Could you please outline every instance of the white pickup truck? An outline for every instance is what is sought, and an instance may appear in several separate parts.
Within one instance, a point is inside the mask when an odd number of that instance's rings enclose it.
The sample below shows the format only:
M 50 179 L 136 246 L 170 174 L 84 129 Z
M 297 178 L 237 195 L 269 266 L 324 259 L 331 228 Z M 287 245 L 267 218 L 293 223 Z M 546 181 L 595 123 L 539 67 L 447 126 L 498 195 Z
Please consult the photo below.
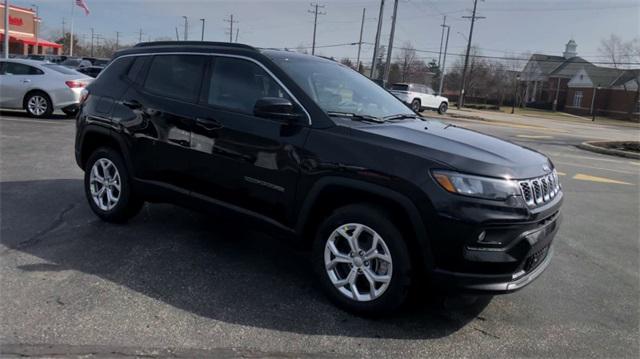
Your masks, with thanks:
M 419 112 L 425 109 L 436 110 L 441 114 L 445 113 L 448 108 L 448 98 L 436 95 L 433 89 L 425 85 L 410 83 L 396 83 L 391 85 L 389 91 L 402 101 L 411 106 L 414 111 Z

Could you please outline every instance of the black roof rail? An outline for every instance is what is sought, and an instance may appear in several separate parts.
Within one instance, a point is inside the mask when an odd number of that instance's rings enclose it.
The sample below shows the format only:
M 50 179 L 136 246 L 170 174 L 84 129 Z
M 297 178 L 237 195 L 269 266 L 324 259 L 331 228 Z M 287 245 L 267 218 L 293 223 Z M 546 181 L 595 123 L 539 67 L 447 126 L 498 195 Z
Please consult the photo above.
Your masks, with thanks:
M 136 48 L 142 47 L 161 46 L 207 46 L 228 47 L 246 49 L 257 51 L 254 47 L 245 44 L 235 43 L 221 42 L 199 41 L 153 41 L 151 42 L 142 42 L 133 46 Z

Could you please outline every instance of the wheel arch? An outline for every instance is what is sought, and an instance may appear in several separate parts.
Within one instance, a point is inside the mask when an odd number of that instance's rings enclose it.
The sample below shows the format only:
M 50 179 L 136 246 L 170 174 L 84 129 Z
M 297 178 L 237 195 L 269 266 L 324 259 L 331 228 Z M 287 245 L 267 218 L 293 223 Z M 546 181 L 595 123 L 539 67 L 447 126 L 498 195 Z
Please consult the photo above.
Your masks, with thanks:
M 83 132 L 78 148 L 79 150 L 79 154 L 77 160 L 80 167 L 84 169 L 87 161 L 93 152 L 100 147 L 109 147 L 120 152 L 125 161 L 125 165 L 131 170 L 131 165 L 129 162 L 127 147 L 113 135 L 110 129 L 97 125 L 89 125 Z
M 38 88 L 34 88 L 29 90 L 28 90 L 23 97 L 22 102 L 22 108 L 25 109 L 27 108 L 27 100 L 29 97 L 31 95 L 38 92 L 45 94 L 48 98 L 51 103 L 52 107 L 54 106 L 52 96 L 45 90 Z
M 394 190 L 375 184 L 358 180 L 338 177 L 326 177 L 319 180 L 308 193 L 299 209 L 295 229 L 297 234 L 306 242 L 310 244 L 314 237 L 314 232 L 323 219 L 335 209 L 349 204 L 360 203 L 368 203 L 380 206 L 392 216 L 394 222 L 399 224 L 404 228 L 399 228 L 403 233 L 408 245 L 416 250 L 412 252 L 420 265 L 428 270 L 432 268 L 433 262 L 427 232 L 422 217 L 417 208 L 408 197 Z

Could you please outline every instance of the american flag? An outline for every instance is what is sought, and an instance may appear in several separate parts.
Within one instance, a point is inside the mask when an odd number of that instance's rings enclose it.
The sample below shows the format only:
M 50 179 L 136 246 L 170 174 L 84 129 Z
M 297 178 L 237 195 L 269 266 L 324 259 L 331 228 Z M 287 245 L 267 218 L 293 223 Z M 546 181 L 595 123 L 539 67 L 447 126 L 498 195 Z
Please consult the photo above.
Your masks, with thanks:
M 90 14 L 90 11 L 87 5 L 85 0 L 75 0 L 77 6 L 81 7 L 84 11 L 86 16 Z

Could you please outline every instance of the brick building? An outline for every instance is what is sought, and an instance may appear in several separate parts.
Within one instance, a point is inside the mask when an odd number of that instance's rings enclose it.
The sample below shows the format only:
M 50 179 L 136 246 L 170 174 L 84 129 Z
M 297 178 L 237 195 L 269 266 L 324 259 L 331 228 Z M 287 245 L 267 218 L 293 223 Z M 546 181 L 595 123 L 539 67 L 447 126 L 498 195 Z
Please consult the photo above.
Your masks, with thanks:
M 45 40 L 37 37 L 40 20 L 33 9 L 9 5 L 9 53 L 13 55 L 46 54 L 53 54 L 58 55 L 62 53 L 62 45 Z M 0 34 L 1 46 L 4 47 L 4 24 L 0 24 Z M 1 19 L 4 19 L 5 13 L 5 9 L 4 4 L 0 4 L 0 13 Z M 2 48 L 3 53 L 5 48 Z

